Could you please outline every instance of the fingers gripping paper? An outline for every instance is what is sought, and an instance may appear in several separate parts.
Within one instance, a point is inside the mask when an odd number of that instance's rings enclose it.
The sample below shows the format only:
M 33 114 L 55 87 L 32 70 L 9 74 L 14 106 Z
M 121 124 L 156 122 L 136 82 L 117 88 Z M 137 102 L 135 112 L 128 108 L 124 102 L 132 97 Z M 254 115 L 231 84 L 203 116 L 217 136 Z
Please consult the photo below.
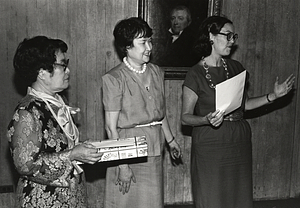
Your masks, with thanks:
M 216 110 L 218 109 L 221 111 L 225 111 L 225 115 L 235 110 L 241 106 L 244 90 L 246 75 L 246 70 L 239 74 L 223 82 L 216 85 Z

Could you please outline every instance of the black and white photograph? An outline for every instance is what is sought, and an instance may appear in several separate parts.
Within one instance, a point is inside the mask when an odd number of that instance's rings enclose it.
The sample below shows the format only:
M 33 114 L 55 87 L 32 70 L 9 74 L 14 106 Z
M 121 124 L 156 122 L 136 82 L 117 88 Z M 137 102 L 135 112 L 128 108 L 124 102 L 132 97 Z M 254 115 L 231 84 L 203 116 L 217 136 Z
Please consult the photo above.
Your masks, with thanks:
M 0 0 L 0 208 L 271 208 L 300 208 L 300 12 L 300 0 L 288 1 L 274 0 L 144 0 Z

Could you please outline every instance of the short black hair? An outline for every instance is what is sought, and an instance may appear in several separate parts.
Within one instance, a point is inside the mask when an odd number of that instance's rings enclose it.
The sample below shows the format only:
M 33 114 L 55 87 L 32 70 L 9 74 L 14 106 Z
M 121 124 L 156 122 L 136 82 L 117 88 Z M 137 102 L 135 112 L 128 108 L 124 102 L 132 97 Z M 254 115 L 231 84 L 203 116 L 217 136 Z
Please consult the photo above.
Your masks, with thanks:
M 115 40 L 115 45 L 121 59 L 127 55 L 126 51 L 128 46 L 131 47 L 133 46 L 133 40 L 138 37 L 151 37 L 153 33 L 152 34 L 152 30 L 146 21 L 145 21 L 139 17 L 133 17 L 125 19 L 124 19 L 118 22 L 115 27 L 113 33 Z
M 53 71 L 53 65 L 56 61 L 56 54 L 59 50 L 64 54 L 68 49 L 67 44 L 63 41 L 59 39 L 52 39 L 45 36 L 36 36 L 32 38 L 25 38 L 18 46 L 14 56 L 13 63 L 14 68 L 17 75 L 21 78 L 29 85 L 30 85 L 36 81 L 40 69 L 48 70 L 51 74 Z

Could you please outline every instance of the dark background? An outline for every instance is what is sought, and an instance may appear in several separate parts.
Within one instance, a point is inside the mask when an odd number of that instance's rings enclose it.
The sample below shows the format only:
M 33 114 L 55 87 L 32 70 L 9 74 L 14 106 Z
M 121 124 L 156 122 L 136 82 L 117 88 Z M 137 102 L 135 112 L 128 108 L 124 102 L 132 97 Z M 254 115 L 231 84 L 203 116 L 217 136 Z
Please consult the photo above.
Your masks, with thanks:
M 170 13 L 173 8 L 178 5 L 183 5 L 189 8 L 191 12 L 192 20 L 191 26 L 196 34 L 197 29 L 200 24 L 208 15 L 208 0 L 157 0 L 149 2 L 147 14 L 145 15 L 145 19 L 153 30 L 153 37 L 152 35 L 153 40 L 152 61 L 155 62 L 158 58 L 163 53 L 168 31 L 170 27 Z

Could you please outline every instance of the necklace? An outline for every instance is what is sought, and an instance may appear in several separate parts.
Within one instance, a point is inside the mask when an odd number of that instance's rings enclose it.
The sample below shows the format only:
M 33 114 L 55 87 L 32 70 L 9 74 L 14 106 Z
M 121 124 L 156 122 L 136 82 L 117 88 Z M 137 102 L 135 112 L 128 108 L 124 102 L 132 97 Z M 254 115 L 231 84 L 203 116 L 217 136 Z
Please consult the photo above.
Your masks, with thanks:
M 128 62 L 126 59 L 126 57 L 124 57 L 123 60 L 124 64 L 132 71 L 136 73 L 141 74 L 145 72 L 147 68 L 147 66 L 145 62 L 143 65 L 142 70 L 138 70 L 133 68 Z
M 211 76 L 209 73 L 208 68 L 209 70 L 209 67 L 203 58 L 203 68 L 204 68 L 206 73 L 205 77 L 208 81 L 209 83 L 209 87 L 211 88 L 215 88 L 215 86 L 212 81 Z M 223 67 L 226 73 L 226 81 L 229 77 L 229 73 L 227 67 L 227 65 L 224 59 L 222 58 L 221 58 L 223 65 Z

